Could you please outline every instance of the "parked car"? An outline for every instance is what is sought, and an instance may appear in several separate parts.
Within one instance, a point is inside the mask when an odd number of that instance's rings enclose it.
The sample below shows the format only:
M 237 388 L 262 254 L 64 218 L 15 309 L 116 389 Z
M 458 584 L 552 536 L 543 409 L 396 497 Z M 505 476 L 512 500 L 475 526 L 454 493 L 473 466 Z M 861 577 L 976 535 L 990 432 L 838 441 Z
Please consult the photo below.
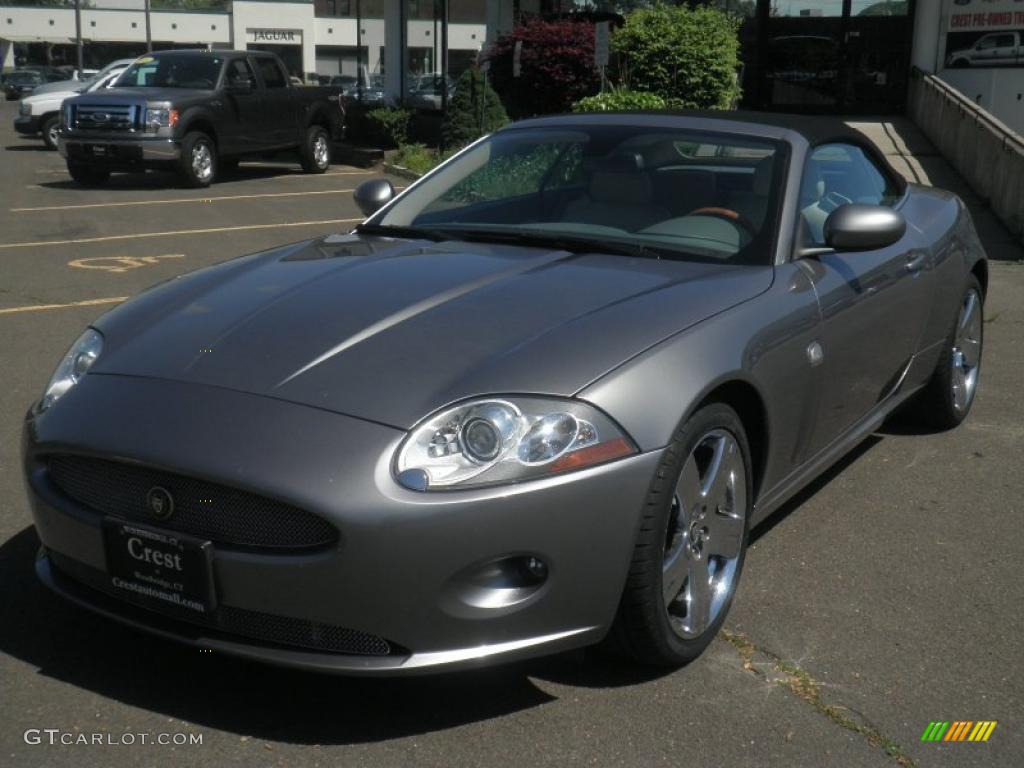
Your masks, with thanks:
M 443 103 L 443 95 L 447 90 L 447 101 L 454 95 L 456 83 L 450 78 L 445 78 L 438 74 L 416 77 L 407 93 L 406 106 L 415 109 L 430 111 L 438 111 L 442 109 Z
M 159 168 L 176 169 L 188 185 L 202 188 L 215 180 L 219 171 L 245 158 L 283 151 L 297 151 L 304 171 L 322 174 L 329 166 L 331 141 L 343 136 L 344 116 L 336 88 L 290 86 L 285 67 L 275 55 L 261 52 L 184 50 L 154 53 L 137 59 L 120 75 L 110 90 L 79 95 L 66 101 L 58 146 L 73 179 L 86 186 L 104 185 L 111 172 Z
M 37 95 L 50 92 L 58 92 L 76 89 L 80 92 L 84 91 L 98 79 L 105 79 L 107 75 L 115 69 L 121 71 L 134 61 L 134 57 L 112 61 L 98 72 L 94 70 L 84 70 L 88 72 L 93 72 L 93 76 L 87 76 L 83 79 L 66 79 L 40 85 L 33 91 L 33 95 Z
M 947 67 L 956 68 L 994 66 L 1005 67 L 1020 66 L 1024 65 L 1024 42 L 1020 31 L 1002 31 L 987 34 L 979 38 L 971 48 L 954 51 L 947 56 Z
M 98 318 L 71 347 L 24 421 L 24 473 L 41 547 L 35 571 L 52 589 L 115 620 L 221 653 L 309 669 L 358 674 L 400 674 L 470 667 L 604 642 L 644 664 L 674 666 L 693 660 L 720 631 L 742 574 L 748 531 L 873 432 L 898 408 L 913 407 L 933 426 L 952 428 L 969 414 L 979 383 L 987 261 L 967 210 L 954 194 L 905 182 L 863 136 L 838 120 L 727 112 L 570 115 L 519 122 L 473 144 L 396 196 L 389 180 L 369 179 L 354 194 L 368 219 L 353 231 L 263 251 L 163 283 Z
M 10 101 L 19 99 L 26 95 L 30 94 L 46 81 L 41 74 L 34 70 L 16 70 L 5 75 L 4 82 L 5 99 Z
M 107 71 L 104 76 L 93 81 L 89 84 L 79 84 L 80 87 L 62 91 L 51 91 L 44 93 L 34 93 L 22 99 L 19 106 L 19 115 L 14 121 L 14 130 L 20 134 L 30 136 L 41 135 L 43 142 L 48 149 L 57 150 L 61 117 L 61 107 L 65 99 L 73 97 L 82 92 L 96 92 L 111 86 L 127 65 L 119 69 L 115 68 Z
M 367 108 L 386 107 L 397 107 L 397 101 L 386 93 L 381 78 L 373 77 L 360 88 L 356 76 L 338 75 L 332 78 L 331 85 L 342 90 L 342 94 L 348 102 L 357 103 Z

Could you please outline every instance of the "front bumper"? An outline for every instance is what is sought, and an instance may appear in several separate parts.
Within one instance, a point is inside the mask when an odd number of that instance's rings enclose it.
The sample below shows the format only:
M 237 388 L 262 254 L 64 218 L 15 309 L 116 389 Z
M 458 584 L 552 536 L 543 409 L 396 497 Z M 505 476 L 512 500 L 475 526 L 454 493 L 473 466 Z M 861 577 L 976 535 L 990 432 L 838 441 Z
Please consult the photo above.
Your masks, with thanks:
M 26 418 L 23 452 L 33 516 L 44 548 L 36 567 L 43 582 L 77 602 L 135 626 L 196 645 L 283 665 L 354 674 L 399 674 L 474 666 L 486 661 L 516 659 L 591 644 L 601 639 L 613 620 L 626 576 L 641 507 L 660 455 L 656 452 L 549 479 L 500 488 L 423 494 L 400 488 L 391 477 L 390 460 L 404 432 L 308 407 L 216 388 L 92 373 L 47 412 Z M 284 501 L 329 520 L 341 534 L 337 546 L 310 554 L 272 555 L 214 548 L 213 571 L 220 610 L 241 611 L 344 628 L 386 639 L 396 651 L 384 656 L 352 655 L 298 647 L 194 624 L 154 609 L 138 607 L 96 588 L 107 572 L 99 515 L 64 496 L 47 480 L 46 455 L 56 453 L 125 458 L 184 475 L 204 478 Z M 544 585 L 514 604 L 484 599 L 471 583 L 480 566 L 507 555 L 537 554 L 550 566 Z
M 174 163 L 181 155 L 180 143 L 174 139 L 154 137 L 121 138 L 101 135 L 93 136 L 61 135 L 58 139 L 58 151 L 66 159 L 108 166 Z M 103 155 L 98 157 L 93 149 L 97 147 L 103 148 Z
M 14 128 L 17 133 L 25 135 L 33 135 L 38 134 L 41 130 L 41 121 L 39 116 L 29 115 L 20 115 L 14 119 Z

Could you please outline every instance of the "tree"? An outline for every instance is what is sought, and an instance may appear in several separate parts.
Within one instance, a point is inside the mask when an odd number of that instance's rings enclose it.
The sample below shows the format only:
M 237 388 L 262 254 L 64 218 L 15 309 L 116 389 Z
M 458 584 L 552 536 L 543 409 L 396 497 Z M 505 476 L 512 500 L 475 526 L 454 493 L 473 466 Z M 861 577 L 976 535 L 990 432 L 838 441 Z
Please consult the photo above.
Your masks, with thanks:
M 690 108 L 729 108 L 740 95 L 737 74 L 739 67 L 739 17 L 711 7 L 668 6 L 660 3 L 650 8 L 636 10 L 627 16 L 625 25 L 612 36 L 612 48 L 620 56 L 620 66 L 626 85 L 633 90 L 651 92 Z
M 552 21 L 532 19 L 497 40 L 485 58 L 490 64 L 491 81 L 511 115 L 515 118 L 544 114 L 568 112 L 573 103 L 598 91 L 601 77 L 594 63 L 594 29 L 590 22 L 566 20 Z M 517 43 L 521 43 L 520 76 L 513 77 L 513 62 Z
M 481 136 L 491 132 L 508 123 L 508 116 L 497 94 L 478 67 L 471 67 L 462 74 L 457 83 L 454 94 L 449 103 L 442 127 L 442 138 L 444 146 L 450 148 L 465 146 Z

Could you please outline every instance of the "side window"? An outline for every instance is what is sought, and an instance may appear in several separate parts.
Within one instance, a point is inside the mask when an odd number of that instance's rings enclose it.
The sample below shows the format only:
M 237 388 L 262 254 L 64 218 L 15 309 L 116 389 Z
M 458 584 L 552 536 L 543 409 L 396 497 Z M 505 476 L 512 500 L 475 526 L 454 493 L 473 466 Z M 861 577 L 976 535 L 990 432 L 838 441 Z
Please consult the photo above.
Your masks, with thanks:
M 273 59 L 264 57 L 256 58 L 256 63 L 266 88 L 281 88 L 286 87 L 287 81 L 281 69 Z
M 983 38 L 978 42 L 977 47 L 978 50 L 982 50 L 991 49 L 997 46 L 997 38 L 993 36 Z
M 229 64 L 227 75 L 227 82 L 229 86 L 244 86 L 248 84 L 253 87 L 255 86 L 255 79 L 251 68 L 246 60 L 242 59 L 236 59 Z
M 806 162 L 799 201 L 805 243 L 810 246 L 824 246 L 824 223 L 830 213 L 841 205 L 852 203 L 893 206 L 900 197 L 900 189 L 881 168 L 858 146 L 843 143 L 824 144 L 814 149 Z

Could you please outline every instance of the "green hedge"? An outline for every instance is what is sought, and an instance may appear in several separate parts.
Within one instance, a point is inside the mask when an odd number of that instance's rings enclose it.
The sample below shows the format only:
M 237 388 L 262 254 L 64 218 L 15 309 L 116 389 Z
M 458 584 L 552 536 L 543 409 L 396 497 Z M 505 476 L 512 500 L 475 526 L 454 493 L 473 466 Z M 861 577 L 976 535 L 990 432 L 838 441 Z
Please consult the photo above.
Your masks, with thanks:
M 729 109 L 741 95 L 737 79 L 739 65 L 739 47 L 738 32 L 741 21 L 739 17 L 711 7 L 668 6 L 660 3 L 650 8 L 639 9 L 627 15 L 625 25 L 613 34 L 611 44 L 618 56 L 622 76 L 628 88 L 657 94 L 681 107 Z
M 572 105 L 572 111 L 578 113 L 647 110 L 655 110 L 664 109 L 669 106 L 664 98 L 657 94 L 623 89 L 614 90 L 581 99 Z

